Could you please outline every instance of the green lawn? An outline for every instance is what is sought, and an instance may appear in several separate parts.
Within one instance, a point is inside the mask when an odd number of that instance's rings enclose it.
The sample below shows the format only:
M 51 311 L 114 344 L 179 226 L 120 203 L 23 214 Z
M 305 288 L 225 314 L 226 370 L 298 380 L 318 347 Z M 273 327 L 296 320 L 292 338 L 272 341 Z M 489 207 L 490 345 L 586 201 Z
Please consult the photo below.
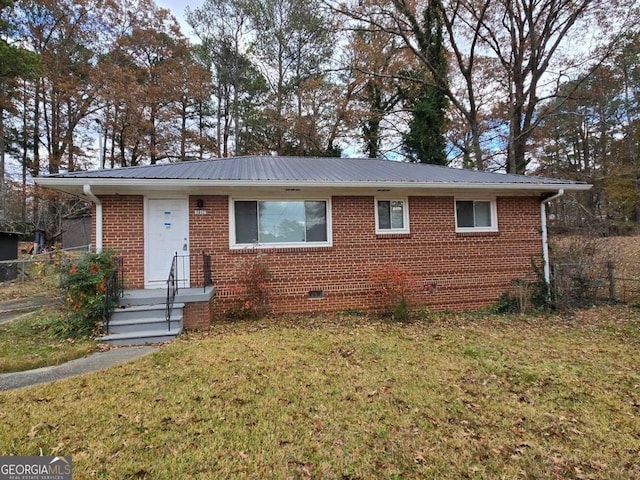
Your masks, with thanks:
M 5 455 L 73 455 L 74 478 L 223 479 L 229 478 L 324 479 L 498 479 L 533 478 L 620 479 L 640 478 L 640 329 L 637 312 L 621 308 L 601 308 L 577 313 L 573 318 L 444 316 L 430 322 L 401 325 L 350 317 L 286 320 L 217 325 L 209 333 L 183 338 L 138 361 L 102 372 L 17 391 L 0 393 L 0 452 Z
M 44 308 L 23 316 L 19 319 L 6 324 L 0 325 L 0 373 L 19 371 L 52 365 L 56 365 L 88 354 L 96 349 L 96 342 L 88 339 L 80 340 L 63 340 L 54 338 L 48 334 L 46 322 L 42 322 L 47 316 L 60 314 L 54 309 Z

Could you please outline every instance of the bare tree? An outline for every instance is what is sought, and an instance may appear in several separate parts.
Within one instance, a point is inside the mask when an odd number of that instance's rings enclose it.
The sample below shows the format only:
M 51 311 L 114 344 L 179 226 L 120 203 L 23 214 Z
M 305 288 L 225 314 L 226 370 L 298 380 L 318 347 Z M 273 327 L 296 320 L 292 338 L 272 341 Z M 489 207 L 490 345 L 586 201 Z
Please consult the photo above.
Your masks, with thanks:
M 585 66 L 598 65 L 612 50 L 601 46 L 617 42 L 623 32 L 635 27 L 638 17 L 638 0 L 600 1 L 584 0 L 361 0 L 357 3 L 338 3 L 326 0 L 328 5 L 366 28 L 382 30 L 401 39 L 432 75 L 424 80 L 444 92 L 460 118 L 464 119 L 469 132 L 465 154 L 479 170 L 486 167 L 487 149 L 494 152 L 499 147 L 505 153 L 503 166 L 511 173 L 524 173 L 530 160 L 527 156 L 527 146 L 535 129 L 551 110 L 542 108 L 547 100 L 555 95 L 555 87 L 562 80 L 584 73 Z M 438 66 L 424 54 L 424 43 L 429 37 L 423 28 L 421 19 L 429 2 L 436 3 L 441 12 L 448 39 L 452 82 L 438 72 Z M 503 144 L 499 144 L 501 130 L 507 130 Z M 579 48 L 575 47 L 579 32 L 583 41 Z M 496 131 L 489 134 L 487 124 Z M 491 103 L 483 101 L 490 96 Z

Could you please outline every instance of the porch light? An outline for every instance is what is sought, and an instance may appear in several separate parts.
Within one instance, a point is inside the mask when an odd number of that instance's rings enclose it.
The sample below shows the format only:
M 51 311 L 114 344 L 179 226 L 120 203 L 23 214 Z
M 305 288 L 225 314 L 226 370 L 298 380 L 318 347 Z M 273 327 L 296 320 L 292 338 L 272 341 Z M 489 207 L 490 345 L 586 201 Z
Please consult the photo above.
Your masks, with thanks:
M 204 205 L 204 199 L 200 198 L 199 197 L 196 201 L 196 209 L 194 210 L 194 214 L 197 215 L 205 215 L 208 213 L 207 212 Z

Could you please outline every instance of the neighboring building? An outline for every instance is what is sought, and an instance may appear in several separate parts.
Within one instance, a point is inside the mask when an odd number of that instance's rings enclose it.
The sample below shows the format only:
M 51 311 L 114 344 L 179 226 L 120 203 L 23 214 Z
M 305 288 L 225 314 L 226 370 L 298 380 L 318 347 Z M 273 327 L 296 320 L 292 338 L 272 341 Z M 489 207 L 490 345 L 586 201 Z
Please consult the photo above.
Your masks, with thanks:
M 81 217 L 73 218 L 63 220 L 62 229 L 62 249 L 79 249 L 82 247 L 86 247 L 91 244 L 92 226 L 90 216 L 85 216 Z
M 17 262 L 10 262 L 10 260 L 16 260 L 18 257 L 18 242 L 21 235 L 14 232 L 0 231 L 0 282 L 12 280 L 17 277 Z
M 225 310 L 234 301 L 239 270 L 246 259 L 260 252 L 273 275 L 271 305 L 275 312 L 337 311 L 343 309 L 372 309 L 378 305 L 378 288 L 373 280 L 376 271 L 398 268 L 410 272 L 410 304 L 437 310 L 479 309 L 496 301 L 515 279 L 531 276 L 533 260 L 539 264 L 547 258 L 545 204 L 552 195 L 591 188 L 587 184 L 554 179 L 501 174 L 373 159 L 355 159 L 255 156 L 61 174 L 35 179 L 40 185 L 84 197 L 94 203 L 93 245 L 121 252 L 128 288 L 145 289 L 166 288 L 167 277 L 174 254 L 192 254 L 185 286 L 196 286 L 203 280 L 199 255 L 203 252 L 211 256 L 215 303 L 200 311 L 198 319 L 186 320 L 186 327 L 207 325 L 213 310 Z

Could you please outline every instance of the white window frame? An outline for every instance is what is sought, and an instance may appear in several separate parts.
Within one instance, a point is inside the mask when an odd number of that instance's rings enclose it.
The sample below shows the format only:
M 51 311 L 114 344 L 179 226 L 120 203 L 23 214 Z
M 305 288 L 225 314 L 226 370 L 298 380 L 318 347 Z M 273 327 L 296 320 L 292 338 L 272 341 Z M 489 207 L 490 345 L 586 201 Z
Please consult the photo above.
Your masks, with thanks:
M 332 224 L 332 211 L 331 198 L 323 197 L 245 197 L 242 196 L 238 197 L 229 197 L 229 248 L 237 250 L 241 249 L 262 248 L 276 249 L 281 248 L 303 248 L 330 247 L 333 245 Z M 291 202 L 292 201 L 302 202 L 307 201 L 321 201 L 326 202 L 327 241 L 323 242 L 286 242 L 262 243 L 258 242 L 249 244 L 236 242 L 235 205 L 236 201 L 272 202 L 285 201 Z
M 375 230 L 376 234 L 384 235 L 387 234 L 406 234 L 410 233 L 409 212 L 409 204 L 408 197 L 375 197 L 374 200 L 375 222 Z M 378 203 L 379 201 L 402 202 L 403 206 L 403 220 L 404 228 L 392 228 L 384 229 L 380 228 L 379 220 Z
M 454 210 L 455 230 L 457 233 L 474 232 L 498 232 L 498 226 L 497 203 L 495 197 L 456 197 L 454 200 Z M 457 208 L 457 201 L 489 202 L 490 206 L 490 210 L 491 226 L 487 227 L 458 227 Z

